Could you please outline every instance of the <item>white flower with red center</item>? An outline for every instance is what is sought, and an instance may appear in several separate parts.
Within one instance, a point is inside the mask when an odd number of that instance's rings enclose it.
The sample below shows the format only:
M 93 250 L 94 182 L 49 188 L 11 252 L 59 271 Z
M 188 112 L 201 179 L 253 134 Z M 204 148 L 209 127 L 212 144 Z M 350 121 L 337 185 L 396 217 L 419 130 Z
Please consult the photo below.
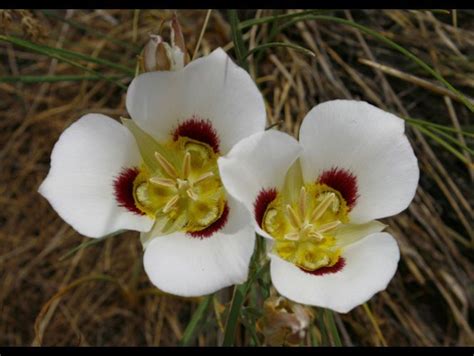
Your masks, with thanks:
M 208 294 L 227 286 L 244 282 L 247 278 L 249 261 L 253 251 L 255 235 L 250 215 L 243 205 L 228 196 L 220 178 L 217 159 L 226 155 L 233 146 L 243 138 L 264 130 L 265 122 L 265 109 L 262 97 L 249 75 L 234 64 L 222 49 L 217 49 L 208 56 L 195 60 L 180 70 L 145 73 L 135 78 L 127 90 L 126 107 L 132 119 L 122 119 L 123 125 L 101 114 L 86 114 L 62 133 L 52 152 L 50 172 L 38 190 L 51 204 L 61 217 L 80 233 L 89 237 L 97 238 L 123 230 L 134 230 L 142 232 L 141 239 L 145 249 L 144 267 L 152 282 L 163 291 L 184 296 L 195 296 Z
M 299 141 L 286 134 L 274 130 L 255 134 L 238 143 L 226 156 L 218 159 L 222 180 L 230 194 L 245 204 L 254 215 L 255 226 L 258 233 L 269 239 L 272 281 L 279 293 L 296 302 L 333 309 L 338 312 L 346 312 L 370 299 L 378 291 L 384 290 L 396 272 L 399 256 L 399 247 L 391 235 L 382 231 L 386 226 L 375 220 L 397 214 L 406 208 L 414 197 L 419 177 L 419 170 L 416 157 L 404 132 L 404 120 L 364 102 L 336 100 L 317 105 L 307 114 L 300 128 Z

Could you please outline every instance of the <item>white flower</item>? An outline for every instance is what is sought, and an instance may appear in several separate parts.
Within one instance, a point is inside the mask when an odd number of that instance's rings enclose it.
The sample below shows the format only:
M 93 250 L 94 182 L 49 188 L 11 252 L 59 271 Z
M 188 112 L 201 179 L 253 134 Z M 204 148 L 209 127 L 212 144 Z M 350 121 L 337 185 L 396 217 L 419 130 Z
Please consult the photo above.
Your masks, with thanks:
M 129 86 L 126 101 L 127 109 L 133 120 L 123 119 L 123 125 L 101 114 L 86 114 L 62 133 L 52 152 L 50 172 L 38 190 L 51 204 L 61 217 L 80 233 L 89 237 L 97 238 L 125 229 L 140 231 L 145 250 L 144 267 L 152 282 L 163 291 L 184 296 L 197 296 L 211 293 L 229 285 L 241 283 L 246 280 L 255 237 L 251 216 L 242 205 L 227 195 L 219 176 L 217 158 L 225 155 L 239 140 L 258 132 L 263 132 L 265 124 L 265 109 L 262 97 L 249 75 L 234 64 L 222 49 L 217 49 L 208 56 L 195 60 L 180 70 L 145 73 L 135 78 Z
M 306 116 L 300 130 L 299 143 L 289 135 L 275 131 L 258 133 L 239 142 L 226 157 L 220 158 L 218 162 L 222 179 L 229 193 L 244 203 L 253 214 L 257 232 L 270 240 L 271 274 L 272 281 L 279 293 L 296 302 L 333 309 L 339 312 L 346 312 L 370 299 L 377 292 L 385 289 L 396 271 L 399 255 L 399 249 L 394 237 L 382 231 L 385 226 L 374 220 L 397 214 L 406 208 L 414 197 L 419 177 L 417 160 L 404 132 L 404 120 L 364 102 L 336 100 L 317 105 Z

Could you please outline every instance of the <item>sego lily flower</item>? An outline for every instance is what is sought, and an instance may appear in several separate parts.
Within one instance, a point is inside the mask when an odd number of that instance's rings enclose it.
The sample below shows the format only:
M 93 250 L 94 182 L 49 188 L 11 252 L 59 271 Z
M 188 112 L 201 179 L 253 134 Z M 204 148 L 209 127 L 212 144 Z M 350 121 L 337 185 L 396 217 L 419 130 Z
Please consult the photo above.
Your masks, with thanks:
M 395 272 L 399 258 L 399 249 L 394 237 L 381 231 L 386 226 L 375 220 L 397 214 L 406 208 L 414 197 L 419 177 L 417 160 L 405 134 L 403 120 L 364 102 L 336 100 L 317 105 L 309 112 L 301 125 L 299 143 L 289 135 L 275 131 L 254 134 L 238 143 L 227 156 L 219 159 L 221 177 L 229 193 L 244 203 L 253 214 L 257 232 L 270 240 L 271 276 L 273 284 L 280 294 L 296 302 L 333 309 L 338 312 L 346 312 L 368 300 L 377 292 L 385 289 Z
M 242 205 L 227 195 L 220 178 L 217 159 L 226 154 L 239 140 L 265 129 L 265 109 L 262 96 L 248 74 L 234 64 L 222 49 L 217 49 L 208 56 L 195 60 L 181 70 L 145 73 L 135 78 L 129 86 L 126 99 L 127 109 L 133 120 L 123 119 L 123 126 L 107 116 L 89 113 L 73 124 L 61 135 L 52 152 L 50 171 L 39 190 L 63 219 L 83 235 L 96 238 L 125 229 L 140 231 L 145 252 L 144 267 L 151 281 L 163 291 L 184 296 L 204 295 L 233 284 L 241 283 L 246 280 L 255 237 L 250 215 Z

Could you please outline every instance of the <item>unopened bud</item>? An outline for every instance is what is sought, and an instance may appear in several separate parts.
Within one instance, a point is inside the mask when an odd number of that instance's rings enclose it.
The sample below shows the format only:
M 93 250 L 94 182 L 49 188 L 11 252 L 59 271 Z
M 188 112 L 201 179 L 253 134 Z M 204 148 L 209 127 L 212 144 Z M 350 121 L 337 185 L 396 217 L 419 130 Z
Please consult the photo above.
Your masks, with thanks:
M 163 40 L 162 36 L 150 34 L 150 39 L 144 47 L 142 57 L 143 68 L 145 72 L 154 71 L 174 71 L 182 69 L 190 60 L 189 56 L 186 49 L 183 35 L 178 21 L 175 14 L 170 22 L 171 37 L 170 35 L 171 44 Z

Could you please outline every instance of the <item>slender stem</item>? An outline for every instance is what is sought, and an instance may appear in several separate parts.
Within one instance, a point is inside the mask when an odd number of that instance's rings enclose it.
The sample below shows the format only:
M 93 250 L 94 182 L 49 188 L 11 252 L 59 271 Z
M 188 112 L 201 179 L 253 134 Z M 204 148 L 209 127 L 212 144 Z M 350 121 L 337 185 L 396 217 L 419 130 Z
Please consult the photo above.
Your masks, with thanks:
M 316 309 L 317 318 L 321 335 L 321 346 L 329 346 L 329 340 L 327 332 L 325 323 L 324 322 L 324 317 L 323 310 L 318 308 L 319 309 Z
M 199 326 L 204 322 L 208 315 L 207 311 L 208 311 L 210 305 L 213 300 L 214 295 L 212 294 L 205 297 L 198 306 L 190 321 L 187 326 L 185 330 L 182 338 L 179 343 L 180 346 L 188 346 L 194 339 L 196 335 L 199 330 Z
M 338 346 L 342 346 L 341 338 L 340 338 L 338 330 L 334 320 L 333 312 L 329 310 L 325 310 L 325 314 L 327 318 L 328 324 L 329 322 L 329 327 L 333 340 L 337 347 Z
M 234 342 L 235 333 L 237 326 L 238 322 L 238 318 L 240 314 L 240 311 L 244 303 L 245 299 L 246 292 L 248 288 L 248 282 L 247 282 L 238 286 L 234 287 L 234 289 L 231 306 L 226 324 L 224 335 L 224 338 L 222 346 L 233 346 Z
M 376 320 L 367 303 L 365 303 L 364 302 L 363 307 L 373 326 L 375 330 L 377 335 L 381 342 L 383 346 L 387 346 L 387 343 L 382 333 Z

